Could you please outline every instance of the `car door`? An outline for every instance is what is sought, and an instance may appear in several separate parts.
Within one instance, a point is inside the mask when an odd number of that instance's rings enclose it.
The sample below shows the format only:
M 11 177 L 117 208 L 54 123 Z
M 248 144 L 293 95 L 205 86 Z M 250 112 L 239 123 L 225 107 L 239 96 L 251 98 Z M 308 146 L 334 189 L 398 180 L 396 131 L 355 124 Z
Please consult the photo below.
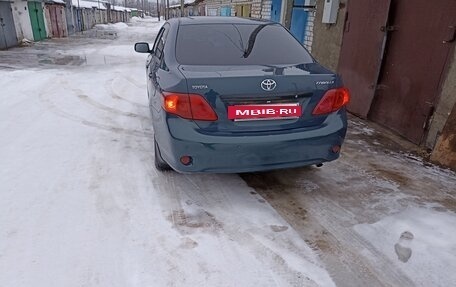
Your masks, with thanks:
M 149 101 L 149 105 L 152 112 L 160 110 L 161 104 L 160 98 L 161 94 L 160 81 L 160 71 L 166 68 L 164 61 L 164 51 L 163 53 L 166 37 L 169 30 L 169 24 L 165 24 L 160 31 L 157 37 L 153 49 L 153 53 L 149 57 L 147 64 L 148 66 L 147 70 L 149 79 L 148 83 Z
M 153 71 L 155 71 L 155 62 L 156 64 L 155 55 L 155 51 L 158 41 L 161 37 L 163 33 L 164 29 L 163 26 L 159 31 L 156 38 L 153 46 L 152 51 L 149 55 L 146 61 L 146 77 L 148 78 L 147 83 L 147 89 L 149 101 L 149 106 L 152 107 L 152 100 L 154 96 L 155 92 L 154 84 L 153 84 L 156 80 L 155 75 L 154 77 Z

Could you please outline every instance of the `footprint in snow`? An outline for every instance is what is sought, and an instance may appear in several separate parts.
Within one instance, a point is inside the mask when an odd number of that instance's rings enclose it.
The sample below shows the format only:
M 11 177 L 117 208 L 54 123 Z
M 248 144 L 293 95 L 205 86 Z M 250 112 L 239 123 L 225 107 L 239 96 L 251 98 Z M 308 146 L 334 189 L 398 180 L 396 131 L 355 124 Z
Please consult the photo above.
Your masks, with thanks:
M 270 229 L 271 227 L 272 231 L 277 232 L 282 232 L 287 230 L 288 228 L 287 226 L 271 225 L 270 224 Z
M 399 260 L 405 263 L 410 259 L 412 254 L 411 243 L 414 237 L 414 236 L 411 232 L 407 231 L 406 231 L 401 234 L 401 235 L 398 242 L 394 245 L 395 251 L 397 255 Z

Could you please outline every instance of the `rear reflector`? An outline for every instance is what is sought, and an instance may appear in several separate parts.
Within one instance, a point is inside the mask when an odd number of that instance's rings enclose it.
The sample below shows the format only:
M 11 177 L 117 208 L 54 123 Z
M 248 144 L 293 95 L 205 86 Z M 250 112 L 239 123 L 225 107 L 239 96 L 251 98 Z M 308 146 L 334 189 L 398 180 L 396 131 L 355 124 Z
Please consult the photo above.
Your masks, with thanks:
M 191 164 L 192 164 L 192 157 L 188 156 L 182 156 L 180 159 L 180 160 L 182 164 L 187 166 Z
M 208 121 L 213 121 L 217 120 L 217 116 L 213 109 L 208 103 L 201 95 L 193 94 L 174 93 L 168 92 L 163 92 L 163 109 L 167 112 L 173 114 L 186 119 Z
M 333 89 L 327 91 L 320 101 L 314 109 L 312 113 L 313 115 L 317 115 L 328 114 L 337 111 L 348 103 L 350 99 L 350 95 L 347 88 L 339 88 Z

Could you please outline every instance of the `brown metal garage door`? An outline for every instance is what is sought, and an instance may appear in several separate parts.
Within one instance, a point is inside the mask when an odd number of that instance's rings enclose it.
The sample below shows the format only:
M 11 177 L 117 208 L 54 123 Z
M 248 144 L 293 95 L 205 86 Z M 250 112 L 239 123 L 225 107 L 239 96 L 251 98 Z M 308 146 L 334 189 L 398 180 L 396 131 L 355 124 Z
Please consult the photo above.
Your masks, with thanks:
M 375 90 L 380 68 L 386 34 L 382 31 L 381 27 L 386 25 L 388 16 L 388 12 L 390 4 L 390 0 L 357 0 L 353 1 L 348 1 L 348 6 L 343 38 L 340 58 L 338 66 L 338 71 L 342 76 L 344 83 L 351 91 L 352 99 L 348 107 L 349 111 L 362 117 L 366 117 L 374 97 Z
M 392 0 L 390 16 L 390 26 L 382 69 L 380 75 L 374 102 L 368 117 L 398 132 L 413 142 L 418 144 L 422 142 L 429 117 L 432 113 L 436 99 L 439 94 L 442 77 L 450 52 L 454 47 L 454 43 L 456 20 L 456 0 L 442 0 L 438 1 L 420 0 L 409 1 L 405 0 Z

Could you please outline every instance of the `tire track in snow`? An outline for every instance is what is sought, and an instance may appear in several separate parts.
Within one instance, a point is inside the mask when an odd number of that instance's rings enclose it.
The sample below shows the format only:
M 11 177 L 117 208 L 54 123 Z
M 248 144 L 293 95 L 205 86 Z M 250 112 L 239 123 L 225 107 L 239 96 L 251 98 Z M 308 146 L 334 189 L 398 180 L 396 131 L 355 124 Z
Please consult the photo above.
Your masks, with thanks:
M 134 118 L 138 118 L 142 120 L 149 120 L 149 118 L 144 116 L 139 115 L 135 113 L 127 112 L 123 111 L 107 106 L 96 101 L 89 96 L 85 94 L 81 91 L 79 91 L 77 95 L 77 97 L 84 101 L 88 104 L 92 106 L 101 110 L 105 111 L 118 115 L 130 117 Z
M 232 217 L 225 210 L 236 213 L 236 206 L 232 204 L 231 193 L 231 186 L 225 186 L 227 178 L 237 183 L 241 180 L 236 176 L 229 177 L 216 175 L 205 176 L 197 175 L 191 176 L 172 173 L 157 174 L 152 164 L 154 156 L 146 152 L 144 156 L 146 164 L 146 168 L 151 174 L 151 180 L 159 192 L 164 193 L 158 196 L 163 208 L 163 218 L 171 214 L 174 228 L 182 234 L 183 239 L 188 238 L 192 239 L 192 234 L 210 234 L 218 245 L 220 255 L 225 257 L 224 261 L 233 260 L 232 253 L 247 250 L 263 266 L 267 269 L 266 281 L 270 282 L 271 286 L 279 285 L 302 286 L 314 286 L 317 284 L 308 276 L 304 275 L 307 270 L 300 271 L 288 265 L 288 261 L 278 252 L 256 238 L 263 237 L 261 230 L 252 229 L 245 231 L 225 222 L 226 218 Z M 113 132 L 119 136 L 122 143 L 127 143 L 129 138 L 131 147 L 139 150 L 142 154 L 146 151 L 153 150 L 153 133 L 144 131 L 152 126 L 146 125 L 146 121 L 138 121 L 142 129 L 134 130 L 129 130 L 87 120 L 80 116 L 66 111 L 58 106 L 53 100 L 52 91 L 58 88 L 63 82 L 58 78 L 50 82 L 46 89 L 39 92 L 40 100 L 58 115 L 81 124 Z M 167 251 L 171 254 L 168 264 L 175 274 L 185 274 L 185 270 L 179 263 L 179 251 Z M 201 260 L 199 263 L 202 269 L 209 273 L 205 275 L 209 277 L 217 275 Z M 241 259 L 238 263 L 243 269 L 248 270 L 253 269 Z M 238 215 L 236 221 L 249 223 L 249 218 Z M 272 209 L 269 214 L 274 224 L 277 219 Z M 250 196 L 248 187 L 245 187 L 245 196 Z M 131 140 L 130 135 L 138 136 L 136 140 Z M 190 206 L 190 202 L 198 202 L 198 205 Z M 185 277 L 181 277 L 179 282 L 185 282 Z M 264 239 L 274 245 L 271 239 Z M 211 182 L 206 185 L 205 178 Z M 97 205 L 102 208 L 110 206 Z M 306 261 L 307 257 L 299 259 Z M 225 185 L 219 185 L 222 181 Z
M 72 87 L 65 82 L 64 87 L 69 90 L 73 91 L 78 98 L 84 101 L 88 104 L 98 109 L 118 115 L 136 118 L 143 120 L 151 120 L 148 116 L 141 115 L 141 113 L 126 112 L 110 106 L 101 103 L 97 101 L 90 96 L 84 91 L 78 88 Z M 110 79 L 106 81 L 104 86 L 108 89 L 108 93 L 112 93 L 114 90 L 112 86 L 114 79 Z M 125 77 L 120 77 L 116 76 L 115 80 L 122 80 L 130 82 L 132 81 L 127 79 L 130 77 L 123 76 Z M 124 90 L 124 87 L 119 89 Z
M 149 137 L 154 135 L 151 132 L 142 130 L 129 129 L 113 126 L 106 124 L 100 123 L 90 120 L 84 118 L 66 111 L 64 109 L 60 108 L 54 103 L 49 95 L 55 89 L 59 88 L 59 83 L 56 78 L 49 82 L 49 83 L 44 90 L 40 91 L 38 95 L 40 100 L 57 115 L 72 121 L 77 122 L 83 125 L 94 128 L 100 129 L 106 131 L 112 132 L 118 134 L 126 134 L 139 137 Z
M 218 175 L 203 176 L 199 175 L 190 176 L 177 174 L 173 172 L 166 172 L 161 175 L 165 177 L 163 185 L 166 189 L 167 197 L 163 206 L 169 206 L 169 219 L 177 230 L 184 236 L 191 236 L 202 232 L 211 234 L 218 242 L 220 255 L 231 257 L 233 253 L 238 251 L 237 245 L 249 250 L 252 254 L 266 269 L 266 273 L 270 274 L 271 286 L 312 286 L 319 285 L 303 272 L 295 269 L 289 265 L 286 259 L 281 256 L 279 252 L 272 249 L 257 239 L 259 230 L 244 231 L 231 224 L 226 224 L 223 219 L 227 214 L 221 210 L 227 210 L 234 213 L 236 209 L 232 204 L 228 194 L 231 190 L 229 186 L 223 186 L 213 189 L 206 187 L 204 177 L 210 177 L 212 182 L 227 182 L 222 179 L 218 180 Z M 285 248 L 302 256 L 302 252 L 292 247 L 288 246 L 289 242 L 284 242 Z M 312 264 L 319 265 L 310 258 L 303 256 L 304 260 L 312 262 L 308 268 L 312 268 Z M 245 192 L 246 196 L 251 196 L 247 188 Z M 281 244 L 270 240 L 271 245 Z M 238 263 L 241 267 L 243 263 L 241 259 Z M 248 218 L 241 219 L 237 220 L 248 221 Z M 232 243 L 228 244 L 226 242 L 235 242 L 234 247 Z M 242 268 L 248 269 L 249 265 Z M 216 206 L 215 210 L 210 206 Z
M 112 98 L 117 100 L 126 102 L 136 107 L 149 110 L 149 106 L 144 104 L 138 103 L 129 99 L 127 99 L 121 96 L 117 90 L 117 89 L 114 88 L 114 83 L 117 78 L 109 80 L 105 84 L 105 86 L 109 93 Z
M 386 256 L 381 253 L 349 227 L 354 224 L 355 215 L 342 207 L 332 199 L 326 190 L 331 190 L 324 185 L 325 180 L 319 177 L 318 172 L 313 173 L 309 168 L 303 168 L 319 178 L 320 183 L 315 190 L 315 184 L 310 187 L 311 196 L 302 197 L 303 190 L 295 186 L 296 178 L 296 173 L 275 172 L 247 174 L 242 175 L 243 179 L 268 201 L 300 234 L 306 241 L 320 256 L 325 263 L 330 274 L 339 286 L 414 286 L 412 281 L 392 264 Z M 370 263 L 363 254 L 370 253 L 370 257 L 375 258 L 375 267 Z M 305 209 L 305 213 L 299 209 L 302 205 Z M 306 201 L 299 201 L 301 197 Z M 345 222 L 346 226 L 340 226 Z

